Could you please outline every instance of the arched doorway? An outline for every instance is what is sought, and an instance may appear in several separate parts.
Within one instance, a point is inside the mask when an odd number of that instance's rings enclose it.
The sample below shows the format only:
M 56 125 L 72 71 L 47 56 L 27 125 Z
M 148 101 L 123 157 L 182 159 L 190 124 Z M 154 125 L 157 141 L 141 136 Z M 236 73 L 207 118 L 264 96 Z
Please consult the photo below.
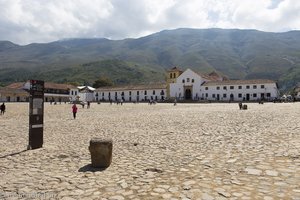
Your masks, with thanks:
M 191 89 L 186 89 L 185 92 L 185 98 L 186 100 L 190 100 L 192 98 L 192 94 Z

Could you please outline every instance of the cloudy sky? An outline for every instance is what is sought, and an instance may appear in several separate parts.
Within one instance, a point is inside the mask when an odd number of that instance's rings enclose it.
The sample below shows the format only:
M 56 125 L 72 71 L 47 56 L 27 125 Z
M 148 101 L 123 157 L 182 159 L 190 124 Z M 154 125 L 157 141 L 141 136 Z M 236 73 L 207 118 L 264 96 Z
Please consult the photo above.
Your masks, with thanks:
M 255 29 L 272 32 L 282 32 L 292 30 L 300 30 L 300 0 L 0 0 L 0 40 L 8 40 L 18 44 L 26 44 L 34 42 L 48 42 L 66 38 L 96 38 L 103 37 L 111 39 L 135 38 L 146 35 L 166 29 L 187 28 L 226 28 Z

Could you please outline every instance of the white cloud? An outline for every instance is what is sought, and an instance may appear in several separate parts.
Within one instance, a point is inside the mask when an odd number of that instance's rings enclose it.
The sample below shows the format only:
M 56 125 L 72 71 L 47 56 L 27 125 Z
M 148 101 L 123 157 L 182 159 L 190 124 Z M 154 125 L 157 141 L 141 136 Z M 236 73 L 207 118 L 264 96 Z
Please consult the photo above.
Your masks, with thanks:
M 195 0 L 89 0 L 0 0 L 0 40 L 9 40 L 21 44 L 25 44 L 33 42 L 47 42 L 64 38 L 81 37 L 104 37 L 114 39 L 120 39 L 128 37 L 137 37 L 166 29 L 171 29 L 184 27 L 199 28 L 230 28 L 255 29 L 274 32 L 300 29 L 300 1 L 296 0 Z

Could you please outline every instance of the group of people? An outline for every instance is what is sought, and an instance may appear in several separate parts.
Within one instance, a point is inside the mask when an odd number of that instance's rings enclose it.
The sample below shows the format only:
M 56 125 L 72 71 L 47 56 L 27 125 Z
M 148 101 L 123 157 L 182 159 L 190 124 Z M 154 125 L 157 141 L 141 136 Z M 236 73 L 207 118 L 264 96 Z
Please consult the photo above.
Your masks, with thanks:
M 5 104 L 3 103 L 0 107 L 0 114 L 3 115 L 4 115 L 6 108 Z
M 113 100 L 109 100 L 111 106 L 113 103 L 116 103 L 118 105 L 123 105 L 124 100 L 121 99 L 116 101 L 115 102 Z
M 148 103 L 148 105 L 155 105 L 157 102 L 153 100 L 149 100 Z

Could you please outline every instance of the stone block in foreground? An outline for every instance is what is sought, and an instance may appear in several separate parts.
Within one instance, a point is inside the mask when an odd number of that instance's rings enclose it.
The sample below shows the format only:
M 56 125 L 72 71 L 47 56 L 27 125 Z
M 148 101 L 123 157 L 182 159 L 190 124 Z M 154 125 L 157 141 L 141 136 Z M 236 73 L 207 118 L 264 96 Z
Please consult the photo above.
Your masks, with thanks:
M 112 159 L 112 146 L 113 148 L 112 140 L 110 139 L 92 138 L 90 141 L 89 152 L 90 150 L 91 155 L 92 167 L 99 168 L 106 168 L 110 166 Z

